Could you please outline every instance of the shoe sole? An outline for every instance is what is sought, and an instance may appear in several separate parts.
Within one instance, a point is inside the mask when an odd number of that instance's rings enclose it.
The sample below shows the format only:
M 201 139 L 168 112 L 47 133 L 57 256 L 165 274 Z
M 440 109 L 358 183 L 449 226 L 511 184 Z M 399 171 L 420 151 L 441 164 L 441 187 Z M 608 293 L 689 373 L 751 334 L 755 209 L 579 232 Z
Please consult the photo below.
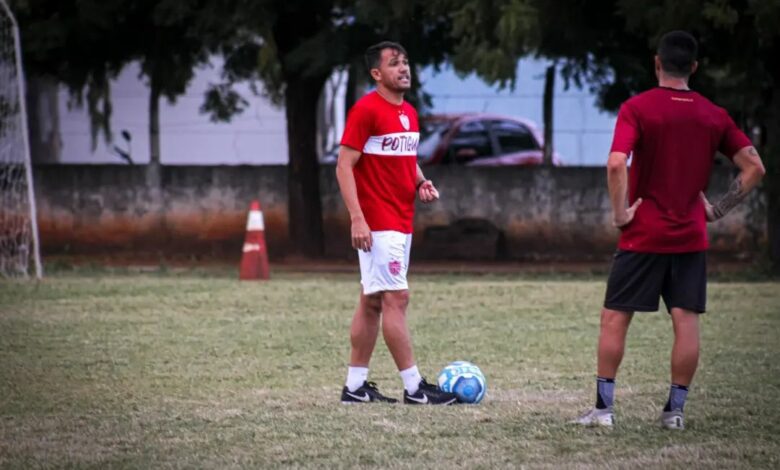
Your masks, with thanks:
M 399 402 L 392 402 L 377 400 L 370 401 L 366 402 L 358 401 L 345 401 L 343 400 L 339 403 L 346 405 L 359 405 L 364 404 L 381 403 L 392 404 L 396 404 Z
M 446 406 L 454 404 L 457 402 L 457 398 L 454 398 L 448 402 L 436 403 L 427 402 L 429 403 L 423 403 L 404 401 L 404 404 L 409 405 L 419 405 L 423 406 L 427 405 L 440 406 Z
M 602 428 L 612 428 L 615 426 L 614 423 L 601 423 L 597 422 L 593 423 L 581 423 L 577 421 L 571 421 L 570 423 L 584 427 L 593 428 L 601 427 Z
M 665 429 L 672 430 L 684 430 L 685 426 L 684 421 L 682 416 L 673 416 L 670 420 L 661 419 L 660 421 L 661 427 Z
M 571 424 L 577 425 L 585 427 L 596 427 L 613 428 L 615 425 L 614 418 L 609 422 L 603 422 L 596 420 L 586 423 L 577 420 L 569 421 L 570 425 Z
M 685 428 L 684 424 L 671 423 L 667 424 L 668 423 L 662 423 L 661 425 L 664 429 L 676 431 L 680 431 L 685 430 Z

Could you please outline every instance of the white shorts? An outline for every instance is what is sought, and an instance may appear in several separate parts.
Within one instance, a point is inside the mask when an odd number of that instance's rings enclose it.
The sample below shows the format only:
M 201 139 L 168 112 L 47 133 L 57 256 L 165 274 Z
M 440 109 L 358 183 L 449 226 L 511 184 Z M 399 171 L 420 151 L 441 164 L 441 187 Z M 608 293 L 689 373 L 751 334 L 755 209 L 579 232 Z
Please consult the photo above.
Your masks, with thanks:
M 412 235 L 394 231 L 377 231 L 372 233 L 372 246 L 370 252 L 358 251 L 361 275 L 361 282 L 364 294 L 368 295 L 383 291 L 408 290 L 407 274 L 410 257 Z

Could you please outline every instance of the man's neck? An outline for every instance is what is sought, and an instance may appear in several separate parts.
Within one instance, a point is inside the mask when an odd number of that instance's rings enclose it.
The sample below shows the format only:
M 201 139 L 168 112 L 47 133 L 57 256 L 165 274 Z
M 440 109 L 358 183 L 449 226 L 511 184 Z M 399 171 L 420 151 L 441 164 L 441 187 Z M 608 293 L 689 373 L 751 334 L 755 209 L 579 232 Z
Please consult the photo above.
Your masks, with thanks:
M 384 99 L 390 103 L 394 105 L 401 105 L 403 102 L 404 92 L 396 92 L 382 86 L 378 86 L 376 90 L 379 95 Z
M 659 79 L 658 85 L 661 87 L 674 89 L 679 90 L 689 90 L 687 78 L 681 78 L 666 76 L 662 75 Z

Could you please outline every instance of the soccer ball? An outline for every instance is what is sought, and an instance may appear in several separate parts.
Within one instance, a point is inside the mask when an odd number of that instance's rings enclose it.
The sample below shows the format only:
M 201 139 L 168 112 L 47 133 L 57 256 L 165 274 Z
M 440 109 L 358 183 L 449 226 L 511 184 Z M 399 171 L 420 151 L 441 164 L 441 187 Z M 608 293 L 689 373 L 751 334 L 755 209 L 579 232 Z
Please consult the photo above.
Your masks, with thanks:
M 486 380 L 481 370 L 475 364 L 465 361 L 455 361 L 446 366 L 440 373 L 437 380 L 439 387 L 446 392 L 454 393 L 460 402 L 474 404 L 479 403 L 484 397 L 486 390 Z

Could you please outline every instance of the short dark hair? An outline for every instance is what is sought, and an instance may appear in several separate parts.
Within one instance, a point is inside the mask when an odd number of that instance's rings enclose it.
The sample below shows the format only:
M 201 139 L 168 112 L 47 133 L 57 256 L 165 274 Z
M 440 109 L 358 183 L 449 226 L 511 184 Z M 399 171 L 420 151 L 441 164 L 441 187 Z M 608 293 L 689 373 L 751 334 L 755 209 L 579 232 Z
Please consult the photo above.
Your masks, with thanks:
M 383 49 L 392 49 L 409 57 L 404 47 L 398 43 L 390 41 L 383 41 L 369 47 L 366 51 L 364 57 L 366 66 L 369 71 L 374 68 L 378 68 L 381 63 L 381 54 Z
M 690 33 L 683 31 L 672 31 L 663 35 L 660 40 L 657 51 L 661 64 L 662 69 L 667 73 L 675 77 L 682 78 L 688 77 L 693 72 L 693 64 L 697 60 L 698 46 L 696 39 Z

